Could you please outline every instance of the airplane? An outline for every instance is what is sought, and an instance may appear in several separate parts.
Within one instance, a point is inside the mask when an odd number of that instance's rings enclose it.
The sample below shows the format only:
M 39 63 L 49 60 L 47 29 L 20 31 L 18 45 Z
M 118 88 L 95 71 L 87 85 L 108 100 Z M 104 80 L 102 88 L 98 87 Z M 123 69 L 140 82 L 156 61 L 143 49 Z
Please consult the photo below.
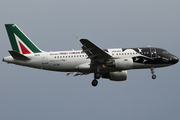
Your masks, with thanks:
M 5 62 L 23 66 L 46 70 L 62 72 L 67 72 L 67 76 L 70 74 L 74 74 L 74 76 L 81 75 L 86 75 L 92 73 L 94 74 L 94 80 L 92 80 L 92 86 L 97 86 L 98 82 L 97 79 L 104 78 L 109 79 L 112 81 L 125 81 L 127 78 L 127 70 L 134 69 L 150 69 L 152 74 L 152 79 L 155 79 L 156 77 L 154 70 L 156 68 L 169 66 L 175 64 L 179 61 L 179 58 L 174 55 L 170 54 L 167 50 L 159 48 L 151 47 L 125 48 L 102 49 L 87 39 L 77 37 L 79 42 L 81 42 L 82 46 L 82 50 L 60 51 L 50 52 L 46 52 L 41 50 L 19 29 L 17 25 L 13 24 L 5 24 L 6 29 L 12 48 L 13 49 L 8 51 L 11 56 L 4 57 L 3 60 Z

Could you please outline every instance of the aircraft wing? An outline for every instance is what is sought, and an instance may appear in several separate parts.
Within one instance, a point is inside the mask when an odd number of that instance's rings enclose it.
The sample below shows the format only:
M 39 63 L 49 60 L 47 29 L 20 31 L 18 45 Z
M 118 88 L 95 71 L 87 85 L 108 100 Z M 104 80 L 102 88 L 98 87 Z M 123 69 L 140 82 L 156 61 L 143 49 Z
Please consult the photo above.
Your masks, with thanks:
M 67 72 L 67 76 L 71 74 L 75 74 L 72 76 L 76 76 L 80 75 L 80 76 L 89 74 L 91 73 L 79 72 Z
M 111 58 L 113 57 L 105 51 L 100 48 L 94 44 L 90 41 L 86 39 L 80 39 L 78 40 L 82 43 L 83 47 L 82 45 L 83 52 L 84 52 L 89 56 L 87 57 L 91 59 L 91 64 L 95 63 L 96 62 L 104 62 L 110 59 Z

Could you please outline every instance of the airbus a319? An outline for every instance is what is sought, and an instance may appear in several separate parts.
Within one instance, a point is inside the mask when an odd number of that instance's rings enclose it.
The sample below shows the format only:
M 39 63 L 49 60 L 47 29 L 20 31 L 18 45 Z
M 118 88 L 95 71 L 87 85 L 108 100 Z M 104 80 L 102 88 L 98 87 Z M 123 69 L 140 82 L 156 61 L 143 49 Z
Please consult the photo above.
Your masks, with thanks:
M 159 48 L 151 47 L 126 48 L 102 49 L 87 39 L 78 38 L 82 45 L 82 50 L 62 51 L 50 52 L 46 52 L 38 48 L 19 28 L 14 24 L 5 24 L 5 25 L 9 38 L 12 48 L 9 52 L 11 56 L 4 57 L 3 60 L 5 62 L 25 66 L 39 69 L 63 72 L 67 72 L 67 75 L 74 74 L 74 76 L 81 75 L 86 75 L 92 73 L 94 74 L 94 78 L 92 82 L 92 86 L 97 86 L 98 82 L 97 79 L 104 78 L 109 79 L 113 81 L 125 81 L 127 78 L 127 70 L 134 69 L 150 69 L 152 74 L 152 79 L 156 79 L 156 75 L 154 73 L 154 69 L 156 68 L 169 66 L 175 64 L 179 61 L 178 57 L 169 53 L 167 50 Z

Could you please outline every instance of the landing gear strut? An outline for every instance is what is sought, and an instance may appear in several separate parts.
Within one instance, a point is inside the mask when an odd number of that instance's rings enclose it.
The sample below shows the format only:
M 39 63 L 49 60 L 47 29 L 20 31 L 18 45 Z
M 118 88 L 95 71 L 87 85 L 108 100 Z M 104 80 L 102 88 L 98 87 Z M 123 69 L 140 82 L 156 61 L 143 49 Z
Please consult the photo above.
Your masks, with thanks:
M 155 76 L 154 72 L 155 74 L 154 69 L 152 66 L 151 71 L 152 75 L 152 79 L 156 79 L 156 74 Z
M 91 86 L 95 86 L 93 87 L 97 86 L 98 82 L 97 79 L 98 79 L 102 76 L 98 73 L 94 73 L 94 79 L 91 84 L 93 85 Z

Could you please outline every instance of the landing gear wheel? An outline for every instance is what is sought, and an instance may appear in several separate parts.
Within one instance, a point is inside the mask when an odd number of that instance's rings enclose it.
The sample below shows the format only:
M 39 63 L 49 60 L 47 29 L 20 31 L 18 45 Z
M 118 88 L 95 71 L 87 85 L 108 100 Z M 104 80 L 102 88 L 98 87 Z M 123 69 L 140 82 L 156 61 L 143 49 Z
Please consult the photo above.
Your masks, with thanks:
M 152 75 L 152 79 L 156 79 L 156 75 Z
M 98 82 L 95 78 L 92 82 L 92 86 L 95 86 L 93 87 L 97 86 Z
M 151 70 L 152 75 L 152 79 L 156 79 L 156 75 L 154 75 L 155 71 L 153 70 L 156 69 L 152 67 Z

